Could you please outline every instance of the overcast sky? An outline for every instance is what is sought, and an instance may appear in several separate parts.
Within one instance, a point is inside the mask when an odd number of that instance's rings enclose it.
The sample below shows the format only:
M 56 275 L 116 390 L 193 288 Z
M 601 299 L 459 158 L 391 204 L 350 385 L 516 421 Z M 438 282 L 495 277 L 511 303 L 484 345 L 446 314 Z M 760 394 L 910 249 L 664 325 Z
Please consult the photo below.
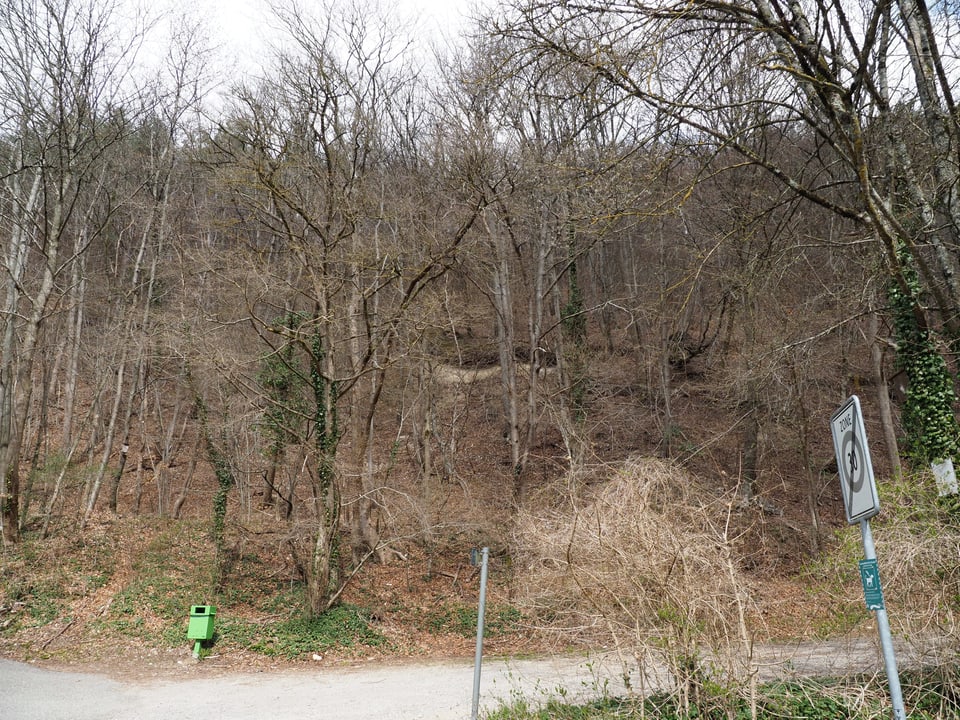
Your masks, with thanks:
M 228 59 L 235 57 L 245 70 L 258 65 L 258 58 L 267 48 L 270 35 L 270 3 L 266 0 L 170 0 L 172 6 L 186 9 L 188 13 L 199 13 L 209 24 L 213 41 L 220 46 Z M 405 21 L 410 23 L 412 35 L 426 48 L 430 45 L 456 36 L 459 30 L 466 26 L 466 17 L 473 11 L 485 4 L 482 0 L 393 0 L 385 3 Z M 304 7 L 310 7 L 309 1 Z

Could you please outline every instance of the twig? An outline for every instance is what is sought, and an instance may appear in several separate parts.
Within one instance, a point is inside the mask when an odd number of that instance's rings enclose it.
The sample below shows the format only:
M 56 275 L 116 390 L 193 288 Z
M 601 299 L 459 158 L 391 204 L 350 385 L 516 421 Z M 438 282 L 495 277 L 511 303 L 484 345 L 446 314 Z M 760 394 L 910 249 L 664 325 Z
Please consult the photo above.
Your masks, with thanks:
M 77 621 L 73 618 L 60 630 L 44 642 L 40 647 L 41 650 L 45 650 L 54 640 L 58 638 L 62 635 Z

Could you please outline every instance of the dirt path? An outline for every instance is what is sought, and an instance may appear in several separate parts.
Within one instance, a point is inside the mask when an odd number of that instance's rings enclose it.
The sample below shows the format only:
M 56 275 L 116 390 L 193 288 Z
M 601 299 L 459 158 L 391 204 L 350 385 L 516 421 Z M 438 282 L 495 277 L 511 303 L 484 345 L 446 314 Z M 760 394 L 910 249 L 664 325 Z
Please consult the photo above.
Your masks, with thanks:
M 202 663 L 188 677 L 151 680 L 116 679 L 100 675 L 54 671 L 0 659 L 0 719 L 5 720 L 241 720 L 464 720 L 470 717 L 474 668 L 469 661 L 248 673 L 219 674 L 211 663 L 208 676 Z M 536 705 L 564 689 L 567 699 L 599 695 L 603 691 L 615 695 L 624 693 L 623 673 L 615 655 L 601 654 L 590 657 L 484 661 L 481 686 L 481 708 L 490 709 L 521 696 Z M 864 640 L 762 647 L 757 653 L 756 666 L 761 679 L 884 671 L 876 641 Z M 901 667 L 931 659 L 924 650 L 903 646 L 897 648 Z M 663 681 L 662 670 L 652 669 L 642 681 L 648 689 Z M 630 680 L 633 688 L 641 687 L 641 678 L 634 673 Z

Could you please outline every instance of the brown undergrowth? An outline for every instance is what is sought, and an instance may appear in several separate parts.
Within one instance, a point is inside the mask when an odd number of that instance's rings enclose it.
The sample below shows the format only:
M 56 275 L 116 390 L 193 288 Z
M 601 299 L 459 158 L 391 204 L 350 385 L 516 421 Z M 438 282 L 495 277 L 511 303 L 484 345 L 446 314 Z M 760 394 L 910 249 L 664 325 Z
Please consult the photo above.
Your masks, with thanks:
M 671 462 L 635 457 L 609 473 L 568 475 L 534 499 L 538 509 L 517 512 L 509 532 L 493 548 L 490 564 L 486 651 L 492 655 L 526 655 L 604 648 L 619 649 L 626 663 L 665 665 L 691 689 L 705 672 L 730 684 L 750 682 L 753 643 L 874 633 L 870 615 L 863 609 L 856 572 L 856 528 L 841 529 L 832 551 L 792 575 L 759 574 L 744 560 L 770 528 L 760 511 L 737 503 L 736 495 L 708 486 Z M 467 537 L 437 533 L 431 546 L 408 542 L 389 564 L 369 564 L 360 569 L 343 596 L 345 606 L 356 609 L 372 634 L 333 647 L 303 646 L 296 655 L 272 654 L 256 648 L 277 648 L 279 629 L 297 618 L 302 604 L 300 583 L 275 536 L 233 523 L 233 558 L 221 588 L 213 587 L 212 546 L 206 521 L 100 517 L 81 536 L 64 533 L 44 541 L 28 538 L 18 550 L 3 557 L 0 609 L 0 653 L 7 657 L 61 666 L 82 666 L 124 675 L 194 672 L 185 628 L 191 603 L 216 604 L 218 633 L 208 651 L 208 667 L 224 671 L 415 658 L 468 658 L 473 652 L 480 571 L 471 565 Z M 956 605 L 955 539 L 945 534 L 951 511 L 904 485 L 882 487 L 887 515 L 875 525 L 895 628 L 903 634 L 955 636 L 950 608 Z

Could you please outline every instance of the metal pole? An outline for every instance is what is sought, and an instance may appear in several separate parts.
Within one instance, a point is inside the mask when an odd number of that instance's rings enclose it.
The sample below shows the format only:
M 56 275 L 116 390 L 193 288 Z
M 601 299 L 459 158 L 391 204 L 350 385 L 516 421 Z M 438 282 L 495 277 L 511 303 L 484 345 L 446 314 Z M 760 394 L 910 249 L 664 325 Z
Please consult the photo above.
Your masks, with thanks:
M 893 713 L 894 720 L 906 720 L 906 715 L 899 678 L 896 659 L 894 651 L 887 613 L 885 607 L 881 607 L 875 610 L 878 629 L 881 642 Z M 869 521 L 864 519 L 860 523 L 865 560 L 876 560 L 876 552 Z
M 484 620 L 486 597 L 487 572 L 488 564 L 489 548 L 483 547 L 482 552 L 481 573 L 480 584 L 475 662 L 471 719 L 477 720 L 478 716 L 481 667 L 482 659 Z

